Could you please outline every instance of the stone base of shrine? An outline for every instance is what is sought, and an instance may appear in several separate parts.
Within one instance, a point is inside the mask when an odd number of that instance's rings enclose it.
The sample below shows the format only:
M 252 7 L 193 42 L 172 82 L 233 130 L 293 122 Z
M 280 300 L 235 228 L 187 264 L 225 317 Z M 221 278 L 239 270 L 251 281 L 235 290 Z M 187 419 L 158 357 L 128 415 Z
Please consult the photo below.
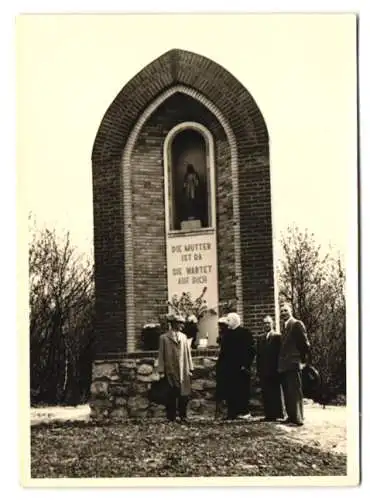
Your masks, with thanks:
M 93 368 L 90 403 L 91 413 L 91 418 L 99 420 L 113 419 L 164 417 L 165 413 L 164 407 L 150 402 L 148 398 L 148 394 L 152 383 L 160 379 L 157 369 L 157 352 L 141 352 L 126 354 L 120 358 L 94 361 Z M 194 416 L 210 417 L 215 415 L 216 403 L 215 399 L 216 379 L 215 367 L 218 353 L 218 349 L 211 349 L 203 350 L 199 349 L 193 353 L 194 372 L 192 382 L 192 392 L 188 408 L 189 417 Z M 253 375 L 252 384 L 251 411 L 260 414 L 261 408 L 259 389 Z

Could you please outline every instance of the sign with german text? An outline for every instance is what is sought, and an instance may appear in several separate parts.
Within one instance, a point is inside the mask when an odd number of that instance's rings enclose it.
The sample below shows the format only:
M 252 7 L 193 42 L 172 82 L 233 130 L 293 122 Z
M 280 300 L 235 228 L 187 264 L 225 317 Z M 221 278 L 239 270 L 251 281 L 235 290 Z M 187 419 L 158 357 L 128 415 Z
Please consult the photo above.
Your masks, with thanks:
M 214 231 L 201 234 L 178 236 L 170 236 L 167 240 L 167 265 L 168 287 L 168 297 L 170 301 L 175 294 L 179 296 L 184 292 L 189 292 L 193 300 L 202 294 L 204 287 L 208 287 L 204 298 L 207 302 L 209 307 L 217 308 L 218 304 L 218 285 L 217 262 L 216 234 Z

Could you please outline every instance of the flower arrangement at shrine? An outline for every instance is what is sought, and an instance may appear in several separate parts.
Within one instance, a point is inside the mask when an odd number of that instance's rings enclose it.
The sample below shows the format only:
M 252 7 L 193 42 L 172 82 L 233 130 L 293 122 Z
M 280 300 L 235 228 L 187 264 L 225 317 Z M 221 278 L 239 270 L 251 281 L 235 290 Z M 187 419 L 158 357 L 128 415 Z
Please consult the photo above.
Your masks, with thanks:
M 197 298 L 193 299 L 190 292 L 183 292 L 180 296 L 174 295 L 171 301 L 168 301 L 168 305 L 170 306 L 171 312 L 183 316 L 185 320 L 184 331 L 188 338 L 188 339 L 192 339 L 192 343 L 196 339 L 198 330 L 198 322 L 204 317 L 209 314 L 213 315 L 213 314 L 217 315 L 215 308 L 210 308 L 205 298 L 204 298 L 207 291 L 207 287 L 204 287 L 201 294 Z
M 194 343 L 197 338 L 199 322 L 208 315 L 217 315 L 216 308 L 209 307 L 208 303 L 205 297 L 208 287 L 204 287 L 201 294 L 194 300 L 190 292 L 184 292 L 180 295 L 174 295 L 171 300 L 167 302 L 164 307 L 160 305 L 161 312 L 158 317 L 158 321 L 151 321 L 144 324 L 142 331 L 142 340 L 141 345 L 144 350 L 158 350 L 159 336 L 166 331 L 167 325 L 166 314 L 164 309 L 169 309 L 170 313 L 181 315 L 185 320 L 183 332 L 188 336 L 190 344 Z

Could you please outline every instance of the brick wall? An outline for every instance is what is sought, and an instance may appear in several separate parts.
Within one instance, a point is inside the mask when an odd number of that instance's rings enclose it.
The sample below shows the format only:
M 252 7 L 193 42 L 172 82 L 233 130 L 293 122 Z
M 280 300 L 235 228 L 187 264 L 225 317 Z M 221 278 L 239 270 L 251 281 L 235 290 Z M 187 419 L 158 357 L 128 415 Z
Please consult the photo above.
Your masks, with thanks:
M 232 178 L 230 168 L 230 148 L 222 127 L 211 112 L 191 97 L 181 94 L 175 94 L 162 104 L 145 124 L 134 149 L 130 166 L 133 186 L 132 194 L 135 278 L 140 274 L 140 279 L 135 279 L 136 328 L 155 312 L 148 307 L 154 297 L 166 296 L 165 250 L 164 231 L 162 142 L 167 131 L 182 120 L 195 120 L 209 128 L 215 139 L 217 168 L 216 175 L 218 209 L 217 216 L 218 227 L 220 300 L 233 297 L 236 279 L 242 282 L 244 320 L 253 329 L 258 331 L 263 314 L 274 313 L 274 294 L 268 135 L 263 117 L 253 98 L 237 79 L 218 64 L 202 56 L 176 49 L 168 52 L 148 65 L 125 86 L 108 109 L 98 130 L 93 150 L 94 232 L 96 295 L 96 356 L 104 358 L 110 353 L 121 352 L 126 349 L 125 315 L 126 301 L 124 269 L 125 265 L 124 246 L 126 229 L 123 196 L 122 156 L 131 131 L 144 110 L 163 92 L 175 85 L 182 85 L 194 90 L 214 104 L 227 120 L 237 146 L 237 167 L 240 220 L 236 220 L 233 208 Z M 234 276 L 234 224 L 240 224 L 241 275 Z
M 239 190 L 240 194 L 241 246 L 243 301 L 244 316 L 250 327 L 256 332 L 261 328 L 263 315 L 275 315 L 274 291 L 272 235 L 270 177 L 269 160 L 266 152 L 256 152 L 246 157 L 244 166 L 240 165 Z
M 234 215 L 233 212 L 233 199 L 230 148 L 226 140 L 219 139 L 217 142 L 216 163 L 216 207 L 217 229 L 218 267 L 219 295 L 220 302 L 227 301 L 235 301 L 236 297 L 236 291 L 235 282 L 236 278 L 235 267 L 234 235 L 232 223 Z
M 122 186 L 120 180 L 120 161 L 113 160 L 103 165 L 95 166 L 93 178 L 93 207 L 94 213 L 95 293 L 96 299 L 95 330 L 97 354 L 125 350 L 126 346 L 125 327 L 125 287 L 124 264 L 124 248 L 123 244 L 124 232 L 122 206 Z
M 184 121 L 194 121 L 200 123 L 209 129 L 214 138 L 216 163 L 216 193 L 217 219 L 220 235 L 218 240 L 219 252 L 220 300 L 234 299 L 235 295 L 234 276 L 234 248 L 233 233 L 230 229 L 230 220 L 233 216 L 231 189 L 231 177 L 230 150 L 223 128 L 214 115 L 200 103 L 183 94 L 175 94 L 159 106 L 142 128 L 131 157 L 132 179 L 134 262 L 135 329 L 137 340 L 144 322 L 158 319 L 158 303 L 163 306 L 167 299 L 167 286 L 164 195 L 163 145 L 166 136 L 173 127 Z M 128 341 L 130 350 L 138 347 L 129 337 Z

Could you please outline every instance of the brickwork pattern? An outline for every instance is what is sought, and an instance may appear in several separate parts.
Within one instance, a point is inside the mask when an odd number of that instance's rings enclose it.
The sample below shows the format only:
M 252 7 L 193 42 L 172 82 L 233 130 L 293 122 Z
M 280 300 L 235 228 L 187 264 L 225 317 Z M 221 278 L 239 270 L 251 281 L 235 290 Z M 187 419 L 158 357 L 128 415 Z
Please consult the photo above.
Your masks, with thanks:
M 122 170 L 122 156 L 131 131 L 145 108 L 165 90 L 180 84 L 198 92 L 215 105 L 228 120 L 237 149 L 237 172 L 230 176 L 222 165 L 229 165 L 232 145 L 215 128 L 216 120 L 207 125 L 215 136 L 216 160 L 219 166 L 216 176 L 217 195 L 220 206 L 217 215 L 218 226 L 220 298 L 232 293 L 235 282 L 242 297 L 244 320 L 253 330 L 258 330 L 261 323 L 261 314 L 274 313 L 274 293 L 268 139 L 266 126 L 258 107 L 246 89 L 226 70 L 212 61 L 196 54 L 175 49 L 165 54 L 146 67 L 126 85 L 106 112 L 98 132 L 93 149 L 94 231 L 97 324 L 96 325 L 97 353 L 120 352 L 126 348 L 125 320 L 127 296 L 125 288 L 125 264 L 127 272 L 128 253 L 127 236 L 131 231 L 136 235 L 149 225 L 144 215 L 135 212 L 135 207 L 148 201 L 132 192 L 132 226 L 126 227 L 124 223 L 127 209 L 122 195 L 126 180 Z M 156 137 L 141 134 L 130 165 L 131 181 L 151 191 L 153 184 L 163 187 L 163 180 L 154 179 L 152 167 L 142 171 L 134 161 L 138 161 L 137 151 L 151 144 L 150 162 L 156 172 L 162 167 L 161 159 L 153 152 L 158 143 L 158 128 Z M 150 230 L 151 239 L 155 238 L 160 249 L 160 237 L 164 246 L 164 220 L 159 216 L 157 222 Z M 233 262 L 233 252 L 228 250 L 232 238 L 242 260 L 235 263 L 236 274 L 223 264 L 227 258 Z M 157 204 L 161 191 L 152 194 L 151 214 L 159 215 Z M 156 263 L 146 263 L 148 276 L 154 275 Z M 135 254 L 129 266 L 141 268 Z M 163 280 L 157 278 L 160 294 L 164 291 Z M 146 290 L 145 283 L 136 281 L 134 285 Z M 229 203 L 237 194 L 241 203 Z M 220 186 L 228 184 L 232 188 L 228 191 Z M 135 297 L 130 296 L 130 300 L 135 300 L 141 295 L 135 293 Z M 187 112 L 199 105 L 192 103 Z M 144 254 L 141 241 L 139 254 Z M 149 238 L 143 242 L 149 248 Z M 207 114 L 203 108 L 202 115 L 204 119 Z M 171 99 L 162 108 L 162 114 Z M 198 115 L 195 121 L 201 121 Z
M 191 88 L 197 89 L 212 101 L 216 103 L 222 113 L 230 118 L 230 124 L 236 136 L 246 138 L 239 145 L 242 154 L 252 148 L 268 145 L 268 134 L 264 119 L 252 96 L 238 80 L 224 68 L 213 61 L 200 55 L 179 49 L 172 49 L 149 64 L 125 85 L 106 112 L 98 131 L 93 150 L 92 159 L 94 164 L 105 163 L 115 157 L 120 158 L 126 140 L 133 125 L 139 117 L 144 107 L 165 89 L 180 83 Z
M 271 210 L 271 194 L 269 160 L 265 153 L 257 151 L 245 158 L 245 166 L 241 169 L 242 175 L 239 185 L 240 193 L 240 202 L 242 266 L 245 271 L 242 276 L 244 315 L 252 329 L 257 332 L 260 327 L 263 316 L 268 314 L 275 316 L 273 262 Z
M 201 123 L 212 133 L 215 142 L 216 172 L 216 184 L 217 188 L 216 199 L 220 258 L 219 266 L 220 300 L 229 300 L 235 298 L 235 273 L 233 233 L 230 229 L 229 220 L 233 217 L 231 178 L 230 153 L 224 130 L 214 115 L 199 102 L 183 94 L 174 94 L 158 107 L 142 128 L 135 145 L 131 159 L 132 183 L 132 212 L 134 255 L 135 334 L 136 340 L 144 322 L 156 320 L 158 312 L 157 304 L 165 304 L 167 297 L 167 282 L 164 197 L 163 144 L 165 138 L 172 128 L 179 123 L 190 121 Z M 136 348 L 135 339 L 128 338 L 129 350 Z

